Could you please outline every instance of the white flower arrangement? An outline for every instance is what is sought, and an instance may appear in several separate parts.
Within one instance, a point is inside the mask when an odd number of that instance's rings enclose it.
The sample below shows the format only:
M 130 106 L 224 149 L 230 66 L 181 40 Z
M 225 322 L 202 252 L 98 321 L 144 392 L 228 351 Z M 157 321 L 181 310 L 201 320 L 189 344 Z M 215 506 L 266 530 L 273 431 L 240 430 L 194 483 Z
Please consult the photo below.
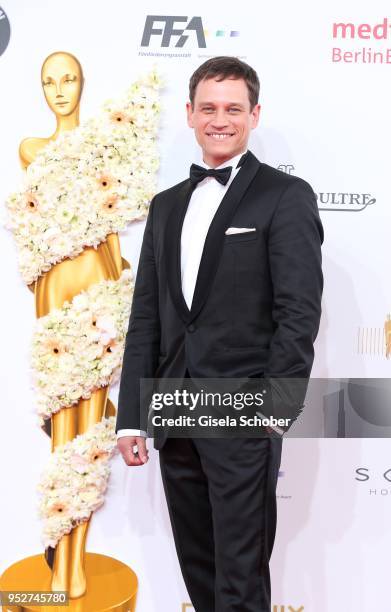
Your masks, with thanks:
M 105 418 L 93 426 L 85 433 L 77 436 L 72 440 L 54 450 L 39 482 L 38 490 L 41 495 L 38 509 L 39 515 L 43 522 L 42 540 L 45 547 L 49 546 L 54 547 L 63 535 L 69 533 L 77 525 L 87 521 L 93 511 L 100 507 L 104 501 L 104 496 L 110 472 L 109 461 L 116 451 L 115 417 Z
M 55 309 L 37 320 L 33 337 L 31 354 L 33 374 L 33 382 L 37 395 L 37 407 L 39 416 L 46 418 L 63 408 L 77 403 L 80 398 L 89 398 L 94 390 L 112 383 L 118 378 L 121 369 L 125 338 L 133 293 L 133 280 L 131 271 L 125 268 L 118 281 L 106 280 L 93 284 L 86 290 L 75 296 L 71 302 L 66 301 L 61 308 Z
M 77 257 L 87 246 L 97 247 L 111 233 L 116 233 L 125 228 L 128 223 L 145 217 L 151 200 L 156 191 L 156 175 L 159 164 L 157 146 L 160 78 L 154 70 L 133 84 L 121 99 L 107 101 L 99 114 L 48 143 L 28 167 L 21 187 L 6 200 L 8 215 L 7 226 L 13 232 L 16 243 L 21 274 L 26 284 L 31 284 L 54 265 L 67 258 Z M 37 320 L 31 348 L 33 380 L 37 395 L 38 412 L 41 422 L 63 408 L 75 405 L 81 398 L 88 399 L 95 390 L 116 381 L 120 372 L 133 292 L 133 278 L 130 270 L 124 270 L 117 281 L 105 280 L 95 284 Z M 43 545 L 55 547 L 62 536 L 89 518 L 92 512 L 102 505 L 109 475 L 109 460 L 116 450 L 115 417 L 106 418 L 64 445 L 55 449 L 43 474 L 38 488 L 41 494 L 39 513 L 44 522 Z
M 63 133 L 56 140 L 49 142 L 28 167 L 21 188 L 7 198 L 8 219 L 5 225 L 13 232 L 17 247 L 20 271 L 25 283 L 30 284 L 57 263 L 68 257 L 75 258 L 87 245 L 95 247 L 105 239 L 108 234 L 120 231 L 131 221 L 145 218 L 149 204 L 156 190 L 156 175 L 159 164 L 157 145 L 158 120 L 160 115 L 159 92 L 161 81 L 154 69 L 145 77 L 135 82 L 121 99 L 107 101 L 98 115 L 86 121 L 77 128 Z

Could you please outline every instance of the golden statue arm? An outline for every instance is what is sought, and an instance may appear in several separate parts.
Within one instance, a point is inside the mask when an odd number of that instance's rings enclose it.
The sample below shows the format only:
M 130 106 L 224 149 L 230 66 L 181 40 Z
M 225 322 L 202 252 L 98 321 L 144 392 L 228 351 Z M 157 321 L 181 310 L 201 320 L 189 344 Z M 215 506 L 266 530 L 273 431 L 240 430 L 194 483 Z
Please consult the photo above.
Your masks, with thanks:
M 123 269 L 129 269 L 130 265 L 128 261 L 121 256 L 119 237 L 117 233 L 112 233 L 107 236 L 107 243 L 108 245 L 117 270 L 118 277 L 119 277 Z

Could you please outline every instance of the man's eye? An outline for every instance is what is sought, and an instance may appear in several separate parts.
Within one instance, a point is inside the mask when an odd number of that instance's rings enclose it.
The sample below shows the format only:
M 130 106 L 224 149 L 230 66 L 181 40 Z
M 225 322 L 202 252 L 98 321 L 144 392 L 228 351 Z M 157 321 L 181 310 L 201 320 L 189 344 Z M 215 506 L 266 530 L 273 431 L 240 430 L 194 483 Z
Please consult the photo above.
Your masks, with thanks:
M 231 112 L 235 112 L 233 113 L 237 112 L 240 112 L 240 109 L 238 108 L 230 108 L 229 111 Z

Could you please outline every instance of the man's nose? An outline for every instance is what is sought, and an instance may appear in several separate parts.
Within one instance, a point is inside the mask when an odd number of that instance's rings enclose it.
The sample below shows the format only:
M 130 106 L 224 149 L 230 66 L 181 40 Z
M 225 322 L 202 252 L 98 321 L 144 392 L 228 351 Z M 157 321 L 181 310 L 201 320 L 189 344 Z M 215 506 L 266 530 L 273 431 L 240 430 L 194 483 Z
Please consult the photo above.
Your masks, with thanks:
M 225 127 L 228 123 L 228 121 L 224 110 L 222 108 L 221 110 L 217 110 L 216 113 L 213 118 L 213 126 L 217 128 L 217 127 L 221 128 Z

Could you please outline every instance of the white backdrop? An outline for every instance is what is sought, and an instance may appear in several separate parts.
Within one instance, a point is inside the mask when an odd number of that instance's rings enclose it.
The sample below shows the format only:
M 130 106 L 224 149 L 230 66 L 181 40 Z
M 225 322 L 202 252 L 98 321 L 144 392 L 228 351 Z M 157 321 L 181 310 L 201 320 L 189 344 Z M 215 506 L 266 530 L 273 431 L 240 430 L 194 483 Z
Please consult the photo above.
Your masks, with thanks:
M 214 9 L 210 2 L 146 2 L 139 6 L 124 0 L 98 1 L 0 0 L 11 27 L 11 40 L 0 58 L 1 98 L 1 201 L 16 187 L 21 174 L 18 158 L 18 143 L 27 136 L 46 136 L 54 132 L 54 119 L 45 102 L 40 82 L 40 68 L 45 57 L 56 49 L 75 53 L 84 68 L 85 84 L 81 107 L 81 119 L 92 115 L 104 99 L 115 96 L 155 63 L 166 81 L 160 137 L 161 164 L 159 190 L 186 178 L 190 163 L 199 159 L 192 131 L 186 126 L 185 115 L 189 76 L 209 55 L 237 55 L 254 66 L 261 80 L 262 123 L 251 138 L 250 147 L 261 160 L 309 180 L 321 199 L 321 214 L 326 236 L 323 250 L 325 282 L 322 323 L 317 342 L 313 375 L 325 377 L 389 377 L 389 362 L 385 357 L 384 323 L 391 306 L 388 254 L 391 221 L 389 167 L 391 66 L 385 62 L 391 42 L 389 3 L 379 0 L 371 3 L 349 0 L 331 0 L 321 4 L 305 1 L 254 4 L 248 0 Z M 377 438 L 383 430 L 371 427 L 373 439 L 285 440 L 279 485 L 278 530 L 272 560 L 273 612 L 370 612 L 387 609 L 389 598 L 387 571 L 391 541 L 389 518 L 391 497 L 389 440 Z M 35 425 L 34 398 L 30 389 L 28 352 L 34 318 L 33 296 L 20 280 L 12 237 L 1 228 L 3 362 L 2 366 L 3 412 L 0 443 L 1 487 L 2 492 L 0 573 L 11 563 L 42 550 L 35 488 L 50 451 L 49 441 Z M 87 550 L 111 555 L 131 565 L 140 580 L 137 612 L 190 612 L 189 599 L 180 574 L 159 473 L 157 452 L 153 450 L 147 467 L 129 470 L 118 456 L 114 461 L 105 506 L 94 514 L 89 533 Z M 172 36 L 169 47 L 162 47 L 162 36 L 152 36 L 148 47 L 140 47 L 147 15 L 201 17 L 207 47 L 199 49 L 194 30 L 181 49 L 175 47 L 179 36 Z M 144 224 L 138 222 L 121 235 L 122 252 L 136 270 Z M 346 61 L 332 62 L 333 48 L 343 49 Z M 333 37 L 334 23 L 350 23 L 343 38 L 341 27 Z M 110 394 L 115 402 L 117 389 Z M 361 203 L 376 200 L 366 207 Z

